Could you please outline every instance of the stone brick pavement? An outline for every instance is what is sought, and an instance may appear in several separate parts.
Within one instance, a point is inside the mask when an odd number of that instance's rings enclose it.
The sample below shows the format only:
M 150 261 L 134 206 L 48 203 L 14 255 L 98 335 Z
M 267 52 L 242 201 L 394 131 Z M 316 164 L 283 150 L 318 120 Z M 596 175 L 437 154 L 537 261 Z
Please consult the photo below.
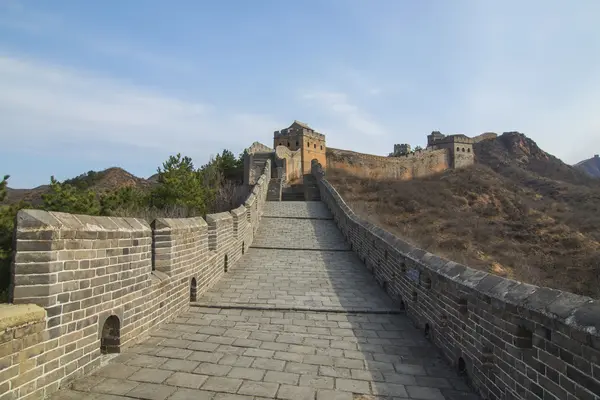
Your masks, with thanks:
M 77 399 L 103 400 L 134 399 L 165 400 L 247 400 L 270 399 L 306 400 L 410 399 L 437 400 L 478 399 L 440 357 L 438 353 L 378 286 L 354 254 L 345 250 L 343 240 L 322 203 L 275 203 L 268 203 L 259 230 L 259 238 L 237 265 L 187 312 L 152 332 L 149 339 L 126 350 L 91 375 L 75 381 L 69 390 L 63 390 L 52 397 L 56 400 Z M 314 228 L 307 234 L 301 234 L 308 227 Z M 263 249 L 267 243 L 274 249 Z

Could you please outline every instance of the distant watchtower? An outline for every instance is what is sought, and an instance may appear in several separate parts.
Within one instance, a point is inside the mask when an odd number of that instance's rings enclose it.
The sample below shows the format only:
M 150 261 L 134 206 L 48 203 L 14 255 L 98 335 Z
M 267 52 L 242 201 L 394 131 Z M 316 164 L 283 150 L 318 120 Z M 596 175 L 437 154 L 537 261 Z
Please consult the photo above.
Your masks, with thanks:
M 444 135 L 438 131 L 434 131 L 429 135 L 427 136 L 428 142 L 427 147 L 432 150 L 439 149 L 448 149 L 451 159 L 450 158 L 452 168 L 460 168 L 474 164 L 473 139 L 461 134 L 451 135 Z
M 284 146 L 292 151 L 301 150 L 302 174 L 311 174 L 311 161 L 316 158 L 325 169 L 326 165 L 326 152 L 325 135 L 317 132 L 304 123 L 295 120 L 289 127 L 274 132 L 274 149 L 278 146 Z

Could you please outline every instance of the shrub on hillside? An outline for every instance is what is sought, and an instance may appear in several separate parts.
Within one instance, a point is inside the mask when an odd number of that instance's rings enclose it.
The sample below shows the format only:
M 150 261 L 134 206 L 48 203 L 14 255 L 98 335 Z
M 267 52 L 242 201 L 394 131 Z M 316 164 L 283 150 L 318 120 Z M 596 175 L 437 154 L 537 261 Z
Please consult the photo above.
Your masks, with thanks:
M 236 158 L 229 150 L 225 150 L 197 170 L 190 158 L 179 154 L 169 157 L 158 170 L 158 183 L 150 188 L 140 188 L 128 186 L 100 193 L 93 190 L 94 185 L 102 178 L 103 174 L 91 171 L 76 178 L 59 182 L 52 176 L 49 190 L 42 195 L 41 209 L 78 214 L 145 218 L 149 222 L 160 217 L 179 218 L 197 216 L 204 216 L 208 213 L 225 211 L 239 206 L 245 199 L 248 193 L 246 188 L 242 186 L 243 162 L 243 154 Z M 14 227 L 17 211 L 31 206 L 23 202 L 16 204 L 0 205 L 0 302 L 7 302 L 8 296 Z M 0 203 L 5 199 L 7 192 L 7 177 L 0 181 Z
M 16 215 L 19 210 L 28 206 L 25 202 L 20 202 L 16 204 L 4 205 L 0 205 L 0 303 L 8 301 L 8 289 L 11 277 L 10 267 L 12 259 L 14 226 Z M 6 198 L 6 188 L 9 177 L 7 174 L 0 183 L 0 203 Z

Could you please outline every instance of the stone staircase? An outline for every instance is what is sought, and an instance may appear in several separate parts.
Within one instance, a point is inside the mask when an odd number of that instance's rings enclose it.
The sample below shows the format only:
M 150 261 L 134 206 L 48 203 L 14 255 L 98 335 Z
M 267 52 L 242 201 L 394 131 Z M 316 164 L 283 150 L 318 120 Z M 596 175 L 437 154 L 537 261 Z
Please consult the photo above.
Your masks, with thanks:
M 294 184 L 283 188 L 281 200 L 284 201 L 305 201 L 304 188 L 303 184 Z
M 313 175 L 304 175 L 303 180 L 305 201 L 321 201 L 320 193 L 316 179 Z
M 282 191 L 281 201 L 321 201 L 319 189 L 315 177 L 311 175 L 303 175 L 303 183 L 293 184 L 283 188 Z
M 282 184 L 282 180 L 279 178 L 271 178 L 269 182 L 266 201 L 281 201 L 282 187 L 281 189 Z

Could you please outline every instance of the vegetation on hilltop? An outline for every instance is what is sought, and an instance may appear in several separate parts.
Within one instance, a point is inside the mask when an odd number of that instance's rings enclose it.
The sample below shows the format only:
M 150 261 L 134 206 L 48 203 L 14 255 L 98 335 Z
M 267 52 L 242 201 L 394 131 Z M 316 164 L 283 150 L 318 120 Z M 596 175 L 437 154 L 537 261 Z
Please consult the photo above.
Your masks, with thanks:
M 374 223 L 423 248 L 469 266 L 514 279 L 600 298 L 600 182 L 587 176 L 538 148 L 534 141 L 518 133 L 509 133 L 475 144 L 475 154 L 479 164 L 460 170 L 450 170 L 436 176 L 408 181 L 377 179 L 356 175 L 344 170 L 327 169 L 327 177 L 357 214 Z
M 17 211 L 24 208 L 34 208 L 78 214 L 133 217 L 144 218 L 149 222 L 158 217 L 179 217 L 204 216 L 209 213 L 225 211 L 239 206 L 245 199 L 249 189 L 243 187 L 243 155 L 236 157 L 227 149 L 199 168 L 195 167 L 191 159 L 180 154 L 168 158 L 158 170 L 156 181 L 149 181 L 136 177 L 117 167 L 98 172 L 92 171 L 62 182 L 51 176 L 49 185 L 38 192 L 40 198 L 35 205 L 22 200 L 6 203 L 8 175 L 0 183 L 0 302 L 6 302 L 8 298 L 14 227 Z

